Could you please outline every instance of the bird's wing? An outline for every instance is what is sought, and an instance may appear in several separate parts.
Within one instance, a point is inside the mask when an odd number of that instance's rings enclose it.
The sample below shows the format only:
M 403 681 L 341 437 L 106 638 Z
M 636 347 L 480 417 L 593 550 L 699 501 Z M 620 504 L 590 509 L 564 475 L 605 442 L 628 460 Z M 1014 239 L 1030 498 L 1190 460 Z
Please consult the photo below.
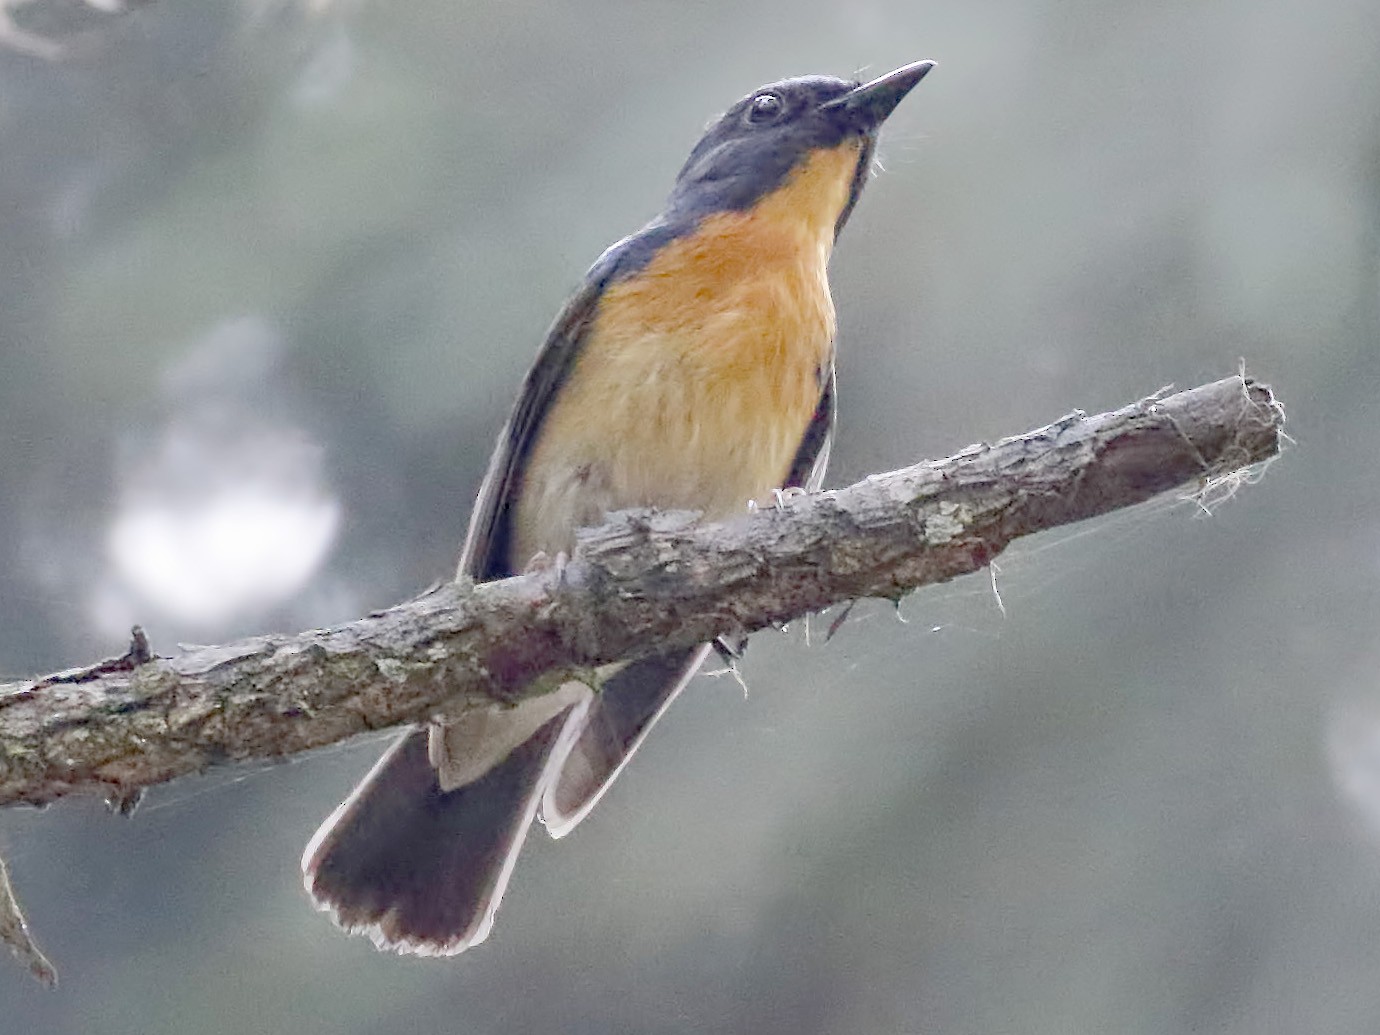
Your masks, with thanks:
M 501 432 L 475 502 L 459 566 L 459 574 L 481 581 L 513 574 L 508 553 L 517 494 L 523 470 L 552 399 L 574 364 L 594 317 L 607 277 L 596 277 L 597 264 L 579 291 L 571 298 L 556 319 L 522 385 L 517 400 Z

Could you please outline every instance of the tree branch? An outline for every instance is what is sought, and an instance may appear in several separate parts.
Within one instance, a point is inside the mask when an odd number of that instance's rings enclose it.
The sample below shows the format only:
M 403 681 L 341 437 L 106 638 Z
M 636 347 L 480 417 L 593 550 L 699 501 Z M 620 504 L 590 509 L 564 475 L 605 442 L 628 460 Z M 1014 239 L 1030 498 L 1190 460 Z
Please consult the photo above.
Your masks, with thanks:
M 0 804 L 44 804 L 73 791 L 96 791 L 126 808 L 143 788 L 222 762 L 279 757 L 430 715 L 543 692 L 598 665 L 658 649 L 740 635 L 859 597 L 889 598 L 984 567 L 1016 537 L 1132 505 L 1187 482 L 1203 493 L 1278 453 L 1284 417 L 1267 386 L 1235 377 L 1173 395 L 1151 397 L 1114 412 L 1088 417 L 1078 412 L 1037 431 L 862 481 L 847 488 L 787 499 L 782 506 L 703 526 L 686 512 L 628 511 L 581 535 L 575 557 L 566 566 L 477 586 L 449 582 L 401 605 L 334 628 L 185 649 L 174 657 L 154 657 L 138 632 L 127 655 L 25 683 L 0 685 Z
M 1036 431 L 865 480 L 847 488 L 784 499 L 782 506 L 703 526 L 691 512 L 627 511 L 580 535 L 574 559 L 564 566 L 482 585 L 445 583 L 406 603 L 335 628 L 184 649 L 174 657 L 157 657 L 137 626 L 126 654 L 24 683 L 0 684 L 0 804 L 45 804 L 74 791 L 98 791 L 119 811 L 130 811 L 144 788 L 220 762 L 284 756 L 375 729 L 548 691 L 570 676 L 589 678 L 594 666 L 659 649 L 736 636 L 864 596 L 898 599 L 915 588 L 979 570 L 1019 536 L 1098 515 L 1191 482 L 1200 500 L 1238 486 L 1247 468 L 1278 455 L 1285 415 L 1267 386 L 1237 376 L 1177 394 L 1152 396 L 1120 410 L 1091 417 L 1078 412 Z M 56 984 L 56 972 L 34 944 L 0 861 L 0 939 L 45 984 Z

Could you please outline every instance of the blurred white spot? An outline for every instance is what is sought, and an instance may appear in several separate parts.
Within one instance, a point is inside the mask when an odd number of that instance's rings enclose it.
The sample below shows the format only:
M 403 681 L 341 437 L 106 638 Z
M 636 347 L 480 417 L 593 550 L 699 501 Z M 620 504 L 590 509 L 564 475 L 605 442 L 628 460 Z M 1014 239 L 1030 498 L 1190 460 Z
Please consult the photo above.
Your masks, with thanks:
M 336 501 L 292 492 L 288 487 L 263 484 L 225 485 L 207 496 L 179 501 L 152 499 L 131 501 L 116 518 L 108 537 L 112 560 L 131 588 L 149 601 L 187 621 L 199 624 L 220 623 L 253 605 L 257 607 L 281 603 L 299 590 L 323 560 L 337 530 L 340 514 Z
M 168 412 L 161 426 L 123 441 L 116 477 L 119 495 L 106 537 L 115 585 L 103 587 L 92 600 L 102 627 L 155 608 L 188 625 L 208 628 L 242 620 L 286 601 L 302 590 L 325 559 L 339 527 L 342 507 L 326 486 L 322 453 L 294 423 L 282 369 L 287 351 L 274 327 L 254 317 L 221 323 L 163 373 L 162 385 Z

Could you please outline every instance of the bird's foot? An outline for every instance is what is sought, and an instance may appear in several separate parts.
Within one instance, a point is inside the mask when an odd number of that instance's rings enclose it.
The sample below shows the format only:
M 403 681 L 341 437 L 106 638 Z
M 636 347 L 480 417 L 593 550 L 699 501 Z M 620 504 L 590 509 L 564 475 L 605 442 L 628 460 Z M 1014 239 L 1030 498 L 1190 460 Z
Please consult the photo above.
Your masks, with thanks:
M 544 551 L 540 551 L 531 558 L 523 570 L 522 574 L 540 574 L 555 571 L 562 580 L 565 570 L 569 563 L 569 555 L 563 550 L 557 552 L 554 556 Z

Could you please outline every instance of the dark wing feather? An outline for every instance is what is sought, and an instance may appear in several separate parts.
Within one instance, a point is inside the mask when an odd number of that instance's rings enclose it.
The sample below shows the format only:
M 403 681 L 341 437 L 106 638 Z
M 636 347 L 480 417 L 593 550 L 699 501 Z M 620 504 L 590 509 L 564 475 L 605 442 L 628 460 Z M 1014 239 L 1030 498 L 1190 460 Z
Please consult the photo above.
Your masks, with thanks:
M 568 301 L 551 328 L 534 363 L 525 378 L 511 414 L 504 426 L 475 501 L 459 567 L 459 574 L 481 581 L 512 575 L 508 552 L 512 517 L 522 471 L 551 400 L 571 370 L 594 317 L 607 277 L 596 277 L 597 264 L 579 291 Z
M 814 414 L 805 432 L 785 482 L 785 487 L 800 487 L 813 492 L 821 488 L 828 463 L 836 419 L 836 378 L 834 364 L 831 362 L 821 390 L 821 395 Z

